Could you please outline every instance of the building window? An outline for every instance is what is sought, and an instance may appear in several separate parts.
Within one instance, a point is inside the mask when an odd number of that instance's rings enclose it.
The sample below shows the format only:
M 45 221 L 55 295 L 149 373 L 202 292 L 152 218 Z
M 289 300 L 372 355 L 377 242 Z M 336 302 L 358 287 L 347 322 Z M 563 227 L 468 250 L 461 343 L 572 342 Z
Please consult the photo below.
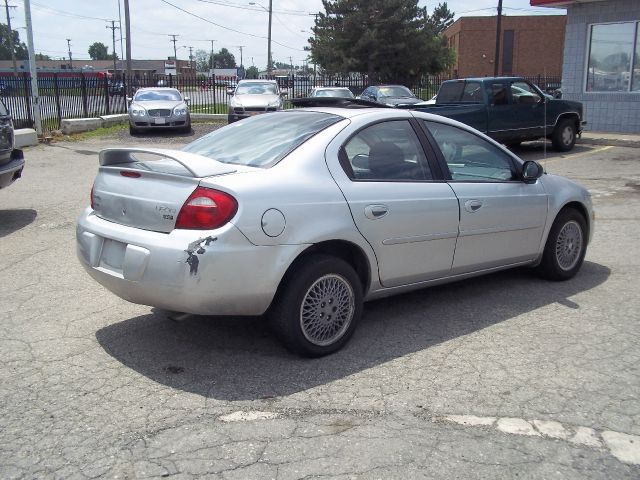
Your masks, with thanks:
M 592 25 L 590 34 L 589 53 L 586 86 L 586 92 L 619 92 L 640 91 L 640 56 L 639 22 L 622 22 L 624 23 L 600 24 Z

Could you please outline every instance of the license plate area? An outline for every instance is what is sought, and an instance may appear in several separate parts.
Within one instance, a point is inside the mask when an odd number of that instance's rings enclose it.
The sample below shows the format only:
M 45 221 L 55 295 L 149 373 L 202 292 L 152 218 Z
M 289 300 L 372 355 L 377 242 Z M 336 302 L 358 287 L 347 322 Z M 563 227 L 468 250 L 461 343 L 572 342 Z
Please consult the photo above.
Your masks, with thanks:
M 166 119 L 164 118 L 155 118 L 154 121 L 155 124 L 162 125 L 166 123 Z
M 104 239 L 99 265 L 100 267 L 123 275 L 123 267 L 127 244 L 125 243 L 109 239 Z

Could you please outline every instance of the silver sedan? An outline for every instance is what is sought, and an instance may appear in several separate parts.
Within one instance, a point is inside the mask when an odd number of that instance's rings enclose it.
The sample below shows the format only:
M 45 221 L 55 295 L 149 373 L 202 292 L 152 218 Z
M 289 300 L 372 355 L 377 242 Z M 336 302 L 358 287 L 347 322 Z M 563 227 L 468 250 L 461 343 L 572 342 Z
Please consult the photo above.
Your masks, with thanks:
M 147 129 L 170 128 L 176 128 L 182 131 L 189 132 L 191 128 L 190 112 L 188 106 L 189 97 L 184 97 L 177 89 L 160 87 L 158 88 L 142 88 L 136 91 L 133 98 L 128 98 L 129 104 L 128 112 L 130 133 L 134 134 Z
M 95 280 L 125 300 L 173 311 L 207 315 L 268 315 L 276 333 L 290 350 L 308 356 L 322 356 L 340 349 L 355 331 L 365 301 L 513 267 L 529 266 L 551 280 L 568 280 L 580 270 L 594 226 L 591 198 L 587 190 L 568 179 L 544 172 L 538 162 L 522 160 L 489 138 L 467 126 L 439 116 L 405 110 L 359 107 L 356 103 L 350 108 L 303 108 L 258 116 L 221 128 L 177 151 L 142 148 L 113 148 L 100 152 L 100 167 L 91 193 L 91 206 L 82 213 L 77 225 L 77 252 L 82 265 Z

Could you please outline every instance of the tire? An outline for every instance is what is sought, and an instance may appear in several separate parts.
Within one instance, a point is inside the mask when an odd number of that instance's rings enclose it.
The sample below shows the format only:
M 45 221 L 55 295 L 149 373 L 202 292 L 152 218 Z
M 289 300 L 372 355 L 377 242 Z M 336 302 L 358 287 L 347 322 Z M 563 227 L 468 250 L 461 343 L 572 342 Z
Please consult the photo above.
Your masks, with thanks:
M 570 119 L 564 119 L 557 124 L 551 136 L 552 144 L 555 150 L 564 152 L 569 151 L 574 147 L 576 140 L 576 128 L 575 121 Z
M 184 133 L 190 133 L 191 131 L 191 124 L 189 121 L 189 123 L 182 127 L 181 127 L 180 131 Z
M 352 267 L 342 260 L 332 256 L 321 254 L 309 256 L 287 273 L 270 314 L 273 331 L 288 350 L 306 357 L 319 357 L 335 352 L 344 346 L 354 332 L 362 311 L 363 298 L 361 281 Z
M 541 275 L 547 279 L 559 281 L 567 280 L 575 276 L 582 264 L 586 253 L 587 231 L 586 222 L 582 214 L 572 208 L 568 208 L 561 211 L 556 218 L 550 231 L 544 250 L 542 260 L 538 268 Z
M 129 127 L 129 131 L 130 135 L 137 135 L 135 134 L 139 133 L 138 129 L 137 129 L 130 124 Z

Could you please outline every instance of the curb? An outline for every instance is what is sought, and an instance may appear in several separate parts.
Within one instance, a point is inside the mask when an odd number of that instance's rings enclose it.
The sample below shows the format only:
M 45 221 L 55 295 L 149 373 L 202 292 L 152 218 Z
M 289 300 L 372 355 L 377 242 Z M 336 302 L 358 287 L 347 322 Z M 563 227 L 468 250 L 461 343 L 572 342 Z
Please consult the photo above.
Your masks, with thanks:
M 640 148 L 640 139 L 626 138 L 616 138 L 586 137 L 583 136 L 582 138 L 578 139 L 577 143 L 580 144 L 592 145 L 615 146 L 619 147 Z
M 64 134 L 77 133 L 92 131 L 99 128 L 111 126 L 128 122 L 128 114 L 115 114 L 93 118 L 63 119 L 61 122 L 61 129 Z M 227 121 L 227 114 L 215 114 L 193 113 L 191 116 L 191 122 L 223 121 Z

